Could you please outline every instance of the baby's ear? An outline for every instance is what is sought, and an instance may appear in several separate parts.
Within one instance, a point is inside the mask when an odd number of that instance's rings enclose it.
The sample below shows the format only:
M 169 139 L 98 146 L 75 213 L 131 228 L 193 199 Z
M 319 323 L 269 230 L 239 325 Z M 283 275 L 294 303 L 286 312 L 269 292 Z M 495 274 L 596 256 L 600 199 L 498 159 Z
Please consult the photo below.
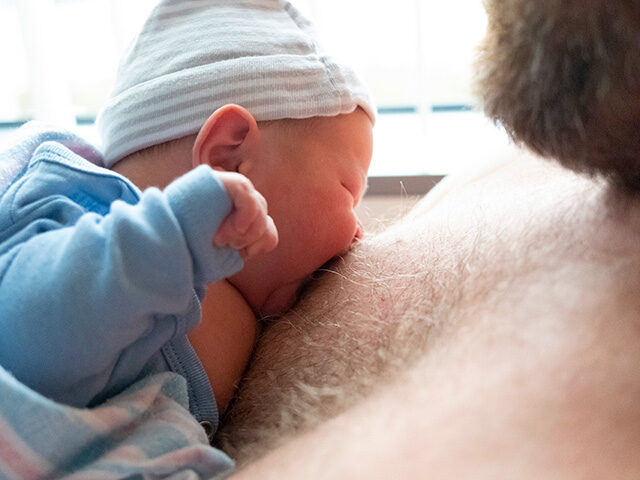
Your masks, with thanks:
M 195 141 L 192 151 L 192 165 L 195 167 L 203 164 L 207 164 L 214 168 L 222 169 L 226 171 L 238 171 L 241 163 L 254 147 L 259 135 L 257 123 L 251 113 L 243 107 L 229 103 L 215 111 L 207 120 L 200 130 Z

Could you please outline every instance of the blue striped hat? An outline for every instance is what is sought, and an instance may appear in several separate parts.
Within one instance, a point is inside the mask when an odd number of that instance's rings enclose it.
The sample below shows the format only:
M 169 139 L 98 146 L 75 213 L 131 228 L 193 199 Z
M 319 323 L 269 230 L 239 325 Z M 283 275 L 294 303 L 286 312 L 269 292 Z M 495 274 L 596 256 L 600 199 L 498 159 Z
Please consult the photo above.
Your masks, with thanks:
M 150 146 L 197 133 L 211 113 L 225 104 L 234 103 L 247 108 L 258 121 L 288 118 L 295 119 L 351 113 L 360 105 L 375 121 L 375 109 L 366 88 L 350 68 L 323 54 L 317 43 L 312 24 L 286 0 L 162 0 L 154 9 L 120 65 L 114 89 L 99 115 L 98 122 L 105 164 L 109 167 L 127 155 Z

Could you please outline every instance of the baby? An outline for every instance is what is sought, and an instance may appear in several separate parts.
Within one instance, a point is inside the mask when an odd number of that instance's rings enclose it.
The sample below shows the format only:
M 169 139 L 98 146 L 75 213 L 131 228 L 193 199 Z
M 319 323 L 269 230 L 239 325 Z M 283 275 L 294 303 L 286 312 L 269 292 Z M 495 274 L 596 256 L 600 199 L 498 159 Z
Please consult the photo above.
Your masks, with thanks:
M 53 400 L 80 407 L 98 405 L 144 376 L 172 370 L 186 378 L 190 412 L 212 433 L 249 358 L 255 335 L 255 316 L 278 314 L 289 308 L 312 271 L 346 250 L 362 234 L 355 210 L 364 192 L 371 155 L 374 108 L 366 92 L 351 70 L 319 52 L 311 26 L 286 0 L 216 0 L 193 2 L 163 0 L 155 7 L 120 67 L 115 87 L 98 120 L 103 143 L 101 155 L 78 138 L 61 133 L 30 139 L 9 152 L 29 152 L 25 167 L 12 178 L 0 199 L 0 364 L 28 386 Z

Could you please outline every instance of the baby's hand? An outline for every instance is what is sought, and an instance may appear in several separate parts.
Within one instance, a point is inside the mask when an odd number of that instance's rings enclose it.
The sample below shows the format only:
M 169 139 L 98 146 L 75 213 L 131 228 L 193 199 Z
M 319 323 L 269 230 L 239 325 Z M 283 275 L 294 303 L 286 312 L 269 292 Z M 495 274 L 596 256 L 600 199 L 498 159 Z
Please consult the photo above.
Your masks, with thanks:
M 267 213 L 267 204 L 265 199 L 254 187 L 250 180 L 241 174 L 230 172 L 223 172 L 217 171 L 217 175 L 223 184 L 232 203 L 232 209 L 228 216 L 224 219 L 215 235 L 213 243 L 216 247 L 228 246 L 238 250 L 243 258 L 247 258 L 271 251 L 278 245 L 278 233 L 272 218 Z

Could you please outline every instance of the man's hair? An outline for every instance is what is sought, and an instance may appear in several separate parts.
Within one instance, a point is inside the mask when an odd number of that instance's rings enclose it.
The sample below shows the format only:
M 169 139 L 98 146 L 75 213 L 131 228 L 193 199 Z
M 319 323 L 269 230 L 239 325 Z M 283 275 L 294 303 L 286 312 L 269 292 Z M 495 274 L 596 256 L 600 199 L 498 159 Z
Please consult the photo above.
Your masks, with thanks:
M 640 188 L 640 0 L 485 0 L 488 17 L 488 29 L 476 66 L 476 88 L 487 115 L 503 127 L 517 143 L 523 143 L 542 156 L 553 157 L 570 169 L 593 174 L 603 174 L 636 189 Z

